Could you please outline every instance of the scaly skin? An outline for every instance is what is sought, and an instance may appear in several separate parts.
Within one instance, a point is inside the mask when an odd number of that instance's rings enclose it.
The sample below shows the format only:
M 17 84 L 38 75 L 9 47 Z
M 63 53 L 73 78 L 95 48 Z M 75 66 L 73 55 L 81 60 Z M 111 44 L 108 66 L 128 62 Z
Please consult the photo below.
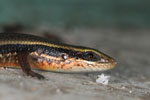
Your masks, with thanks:
M 111 69 L 115 67 L 116 63 L 114 59 L 99 51 L 94 49 L 85 47 L 77 46 L 63 44 L 59 44 L 49 41 L 51 40 L 46 39 L 36 36 L 24 34 L 12 33 L 1 33 L 0 36 L 0 65 L 1 67 L 5 66 L 12 67 L 21 67 L 24 72 L 28 75 L 39 78 L 38 75 L 35 75 L 35 71 L 33 74 L 30 68 L 34 69 L 38 69 L 51 71 L 58 72 L 87 72 L 102 71 Z

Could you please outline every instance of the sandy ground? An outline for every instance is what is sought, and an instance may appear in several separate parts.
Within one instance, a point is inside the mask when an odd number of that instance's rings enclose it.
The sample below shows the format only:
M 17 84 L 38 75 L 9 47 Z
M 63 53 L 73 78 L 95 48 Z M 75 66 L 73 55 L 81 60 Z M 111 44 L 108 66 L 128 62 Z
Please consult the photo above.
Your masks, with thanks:
M 92 47 L 98 49 L 115 58 L 118 63 L 115 69 L 105 72 L 85 74 L 67 74 L 38 71 L 37 72 L 43 74 L 47 79 L 42 81 L 34 78 L 28 77 L 19 69 L 11 69 L 9 68 L 0 70 L 0 100 L 150 100 L 150 58 L 149 60 L 150 55 L 149 50 L 150 52 L 150 46 L 149 42 L 150 36 L 149 31 L 138 30 L 126 31 L 99 29 L 71 29 L 73 30 L 52 29 L 52 32 L 60 35 L 63 39 L 72 44 L 80 45 L 85 46 Z M 110 76 L 110 80 L 108 85 L 99 84 L 95 82 L 97 78 L 97 76 L 103 73 L 108 76 Z M 30 32 L 34 34 L 41 32 L 40 28 L 40 31 L 36 32 Z

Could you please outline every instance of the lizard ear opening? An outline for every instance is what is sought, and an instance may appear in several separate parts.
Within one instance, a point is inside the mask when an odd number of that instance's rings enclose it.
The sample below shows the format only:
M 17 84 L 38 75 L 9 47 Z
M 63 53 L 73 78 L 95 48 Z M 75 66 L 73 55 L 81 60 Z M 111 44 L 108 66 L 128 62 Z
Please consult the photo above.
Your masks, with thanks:
M 65 53 L 62 53 L 61 56 L 62 59 L 64 60 L 68 59 L 69 56 Z

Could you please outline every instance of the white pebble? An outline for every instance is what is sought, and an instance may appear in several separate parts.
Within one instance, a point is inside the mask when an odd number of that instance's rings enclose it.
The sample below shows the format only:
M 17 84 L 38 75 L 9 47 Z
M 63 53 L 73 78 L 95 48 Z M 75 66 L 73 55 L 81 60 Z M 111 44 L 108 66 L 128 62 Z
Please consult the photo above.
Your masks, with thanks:
M 100 83 L 106 85 L 108 84 L 110 77 L 111 76 L 107 76 L 102 73 L 100 76 L 99 74 L 97 80 L 96 78 L 96 83 Z

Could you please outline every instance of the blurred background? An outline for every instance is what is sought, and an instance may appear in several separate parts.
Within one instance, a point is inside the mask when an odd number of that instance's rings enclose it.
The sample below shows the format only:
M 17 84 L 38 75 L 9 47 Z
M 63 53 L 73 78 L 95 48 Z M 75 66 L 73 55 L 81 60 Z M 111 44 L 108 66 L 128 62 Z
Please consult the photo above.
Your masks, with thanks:
M 48 25 L 63 27 L 67 28 L 80 27 L 88 27 L 93 28 L 97 27 L 102 28 L 121 28 L 125 29 L 140 28 L 149 28 L 150 24 L 150 2 L 146 0 L 126 0 L 122 1 L 116 0 L 86 0 L 87 1 L 81 0 L 62 0 L 64 1 L 56 0 L 43 0 L 45 1 L 39 0 L 0 0 L 0 24 L 2 25 L 8 23 L 20 23 L 28 27 L 35 27 L 41 25 L 41 24 Z
M 0 69 L 0 100 L 47 100 L 51 99 L 56 100 L 60 99 L 63 100 L 121 100 L 150 100 L 150 58 L 149 60 L 150 54 L 150 8 L 150 1 L 146 0 L 0 0 L 0 32 L 15 32 L 39 35 L 50 39 L 57 40 L 57 42 L 65 42 L 65 43 L 90 47 L 97 49 L 116 59 L 117 63 L 116 68 L 106 72 L 102 72 L 90 74 L 64 74 L 39 71 L 38 72 L 45 76 L 46 76 L 47 80 L 41 81 L 30 77 L 26 77 L 21 70 L 13 69 Z M 110 78 L 108 85 L 104 85 L 96 83 L 97 76 L 103 73 Z

